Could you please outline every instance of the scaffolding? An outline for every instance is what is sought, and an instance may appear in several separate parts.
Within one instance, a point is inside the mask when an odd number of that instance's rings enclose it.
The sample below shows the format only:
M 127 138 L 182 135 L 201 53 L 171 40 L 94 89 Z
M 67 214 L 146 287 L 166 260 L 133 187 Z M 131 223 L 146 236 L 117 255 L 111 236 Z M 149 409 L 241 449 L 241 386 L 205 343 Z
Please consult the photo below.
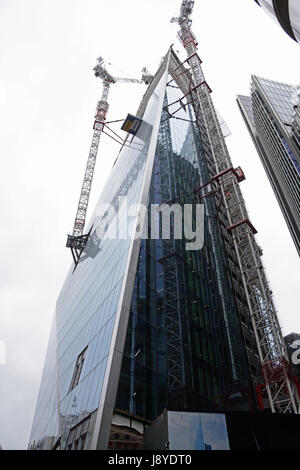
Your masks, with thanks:
M 239 181 L 234 172 L 230 171 L 232 164 L 211 97 L 211 89 L 205 79 L 201 66 L 202 62 L 197 52 L 197 43 L 195 35 L 191 32 L 191 22 L 190 18 L 195 1 L 183 0 L 179 18 L 174 18 L 170 21 L 179 23 L 180 29 L 178 36 L 187 54 L 187 58 L 180 66 L 177 71 L 178 75 L 187 73 L 186 65 L 188 65 L 192 79 L 190 83 L 189 95 L 195 111 L 197 126 L 201 135 L 206 137 L 213 158 L 217 174 L 223 175 L 219 182 L 222 199 L 229 222 L 227 231 L 231 234 L 241 274 L 261 365 L 264 381 L 261 385 L 268 399 L 269 407 L 272 412 L 287 413 L 300 413 L 300 402 L 296 384 L 294 380 L 277 315 L 261 258 L 262 252 L 254 237 L 256 231 L 249 218 L 245 204 L 239 185 Z
M 168 385 L 169 392 L 177 395 L 178 399 L 181 400 L 185 385 L 185 368 L 183 350 L 183 342 L 182 319 L 180 300 L 180 284 L 182 284 L 181 276 L 182 276 L 181 261 L 176 250 L 176 241 L 171 233 L 170 239 L 162 239 L 163 256 L 159 261 L 163 267 L 164 271 L 164 283 L 163 306 L 165 318 L 167 351 Z M 169 201 L 174 197 L 172 188 L 176 179 L 173 175 L 173 169 L 171 163 L 172 144 L 171 140 L 167 107 L 167 99 L 165 96 L 164 107 L 161 123 L 161 130 L 158 143 L 158 150 L 161 178 L 161 197 L 163 201 Z
M 202 401 L 202 406 L 217 407 L 216 399 L 221 392 L 231 395 L 237 390 L 249 389 L 249 378 L 247 374 L 247 364 L 241 356 L 242 339 L 239 335 L 239 322 L 226 268 L 226 255 L 217 220 L 218 209 L 210 195 L 219 189 L 201 195 L 212 183 L 217 187 L 221 178 L 229 172 L 233 173 L 239 182 L 245 178 L 241 168 L 231 168 L 208 179 L 208 166 L 199 147 L 199 134 L 196 129 L 192 110 L 188 103 L 184 105 L 181 95 L 186 89 L 182 80 L 173 79 L 167 82 L 167 87 L 178 89 L 177 98 L 174 102 L 174 91 L 170 95 L 167 88 L 158 139 L 157 154 L 159 165 L 159 173 L 161 206 L 177 203 L 183 207 L 183 204 L 200 204 L 205 197 L 205 212 L 208 225 L 205 237 L 205 248 L 196 257 L 187 252 L 182 241 L 174 239 L 174 232 L 169 239 L 161 238 L 162 255 L 158 260 L 162 267 L 164 284 L 163 295 L 163 306 L 165 325 L 169 399 L 177 405 L 186 406 L 192 398 L 197 381 L 197 371 L 190 373 L 193 362 L 192 343 L 198 341 L 194 337 L 194 321 L 196 316 L 201 327 L 200 335 L 206 334 L 202 339 L 197 358 L 201 362 L 202 374 L 202 394 L 198 394 L 197 399 Z M 189 122 L 184 142 L 178 148 L 173 140 L 177 131 L 171 132 L 171 119 L 178 119 Z M 190 278 L 200 276 L 202 268 L 207 269 L 205 289 L 209 290 L 213 284 L 215 289 L 208 300 L 200 287 L 194 295 L 194 285 Z M 171 52 L 170 75 L 174 76 L 177 65 L 173 62 L 177 57 Z M 187 111 L 190 119 L 183 119 L 175 114 L 182 108 Z M 207 388 L 214 384 L 206 403 L 203 402 Z M 207 344 L 210 344 L 211 356 L 204 360 Z M 194 171 L 194 177 L 185 173 L 186 164 Z M 202 164 L 207 170 L 201 171 L 199 188 L 199 179 L 198 164 Z M 211 314 L 207 324 L 204 318 L 209 309 Z M 216 366 L 221 364 L 226 356 L 226 368 Z M 218 348 L 213 347 L 218 343 Z

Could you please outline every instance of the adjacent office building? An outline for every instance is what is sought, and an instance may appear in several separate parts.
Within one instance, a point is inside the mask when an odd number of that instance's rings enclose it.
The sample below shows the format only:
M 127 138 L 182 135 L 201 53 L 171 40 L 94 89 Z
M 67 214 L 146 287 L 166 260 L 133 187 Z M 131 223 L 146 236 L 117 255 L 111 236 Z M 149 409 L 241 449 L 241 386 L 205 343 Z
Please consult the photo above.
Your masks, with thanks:
M 259 5 L 278 22 L 285 32 L 295 41 L 300 42 L 300 5 L 298 0 L 254 0 Z
M 252 138 L 283 214 L 297 250 L 300 256 L 300 160 L 299 105 L 299 88 L 287 84 L 252 76 L 251 89 L 251 96 L 237 96 L 237 102 L 249 132 Z

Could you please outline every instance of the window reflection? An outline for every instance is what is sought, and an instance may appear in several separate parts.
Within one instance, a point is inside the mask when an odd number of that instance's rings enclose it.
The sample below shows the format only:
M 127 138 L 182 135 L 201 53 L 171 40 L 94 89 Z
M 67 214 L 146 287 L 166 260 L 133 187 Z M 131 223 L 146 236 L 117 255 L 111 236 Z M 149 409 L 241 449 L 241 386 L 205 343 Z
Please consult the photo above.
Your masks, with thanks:
M 57 440 L 59 432 L 58 409 L 60 410 L 60 425 L 62 432 L 60 447 L 65 448 L 70 428 L 75 427 L 82 418 L 94 412 L 98 406 L 116 315 L 130 244 L 130 237 L 114 240 L 107 237 L 112 221 L 107 213 L 104 220 L 99 212 L 100 204 L 112 204 L 117 214 L 119 210 L 119 196 L 127 196 L 128 205 L 139 202 L 143 183 L 145 167 L 153 123 L 156 118 L 160 83 L 151 95 L 145 109 L 143 120 L 147 123 L 140 134 L 130 139 L 129 146 L 123 147 L 116 162 L 91 219 L 88 230 L 92 227 L 92 233 L 83 257 L 74 272 L 72 265 L 56 305 L 56 311 L 51 334 L 30 441 L 37 448 L 50 448 Z M 82 436 L 74 439 L 74 446 L 83 446 Z M 59 385 L 57 388 L 57 376 Z

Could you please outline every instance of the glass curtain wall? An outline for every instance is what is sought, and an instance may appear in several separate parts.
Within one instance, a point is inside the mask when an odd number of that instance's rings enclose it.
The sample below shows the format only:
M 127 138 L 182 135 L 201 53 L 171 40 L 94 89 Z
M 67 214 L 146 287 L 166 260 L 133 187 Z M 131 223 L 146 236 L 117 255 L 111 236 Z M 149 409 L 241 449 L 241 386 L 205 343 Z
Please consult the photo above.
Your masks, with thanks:
M 218 211 L 214 198 L 205 198 L 204 243 L 202 250 L 186 250 L 186 239 L 174 239 L 174 231 L 170 240 L 148 238 L 142 241 L 124 353 L 116 408 L 151 420 L 157 417 L 165 407 L 187 409 L 221 409 L 230 405 L 224 403 L 223 397 L 247 389 L 252 395 L 252 387 L 237 306 L 233 289 L 230 284 L 228 262 L 217 218 Z M 179 204 L 184 214 L 184 204 L 192 204 L 194 219 L 197 200 L 193 191 L 209 179 L 208 165 L 199 133 L 194 123 L 195 117 L 191 106 L 181 107 L 178 101 L 183 93 L 169 75 L 158 138 L 149 198 L 149 215 L 151 204 Z M 148 219 L 148 235 L 150 235 L 152 219 Z M 244 409 L 250 409 L 250 403 L 243 403 Z M 223 291 L 219 288 L 223 282 Z
M 57 302 L 55 315 L 31 434 L 29 448 L 48 449 L 58 444 L 61 449 L 65 448 L 70 430 L 74 428 L 97 410 L 105 377 L 111 373 L 106 370 L 109 354 L 114 354 L 112 340 L 118 329 L 116 318 L 120 321 L 120 311 L 124 294 L 124 288 L 128 275 L 128 263 L 132 256 L 132 242 L 138 216 L 122 211 L 121 203 L 126 196 L 128 206 L 140 203 L 146 185 L 145 172 L 149 158 L 152 139 L 153 126 L 161 112 L 159 108 L 162 104 L 161 93 L 164 93 L 166 76 L 164 72 L 167 62 L 166 58 L 152 85 L 152 90 L 143 101 L 144 108 L 141 132 L 127 140 L 120 153 L 94 212 L 87 230 L 91 230 L 88 244 L 75 270 L 72 265 Z M 96 416 L 89 420 L 89 429 L 85 431 L 87 438 L 84 442 L 85 449 L 90 446 Z M 122 318 L 126 325 L 126 318 Z

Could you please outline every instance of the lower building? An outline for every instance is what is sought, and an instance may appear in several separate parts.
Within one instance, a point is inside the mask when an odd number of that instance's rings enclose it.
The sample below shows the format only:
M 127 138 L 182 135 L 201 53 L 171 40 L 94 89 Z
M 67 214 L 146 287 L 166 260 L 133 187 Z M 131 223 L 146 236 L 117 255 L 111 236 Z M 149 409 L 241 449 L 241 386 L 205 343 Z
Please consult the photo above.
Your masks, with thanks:
M 180 410 L 165 410 L 151 425 L 146 427 L 144 434 L 144 448 L 159 451 L 167 448 L 171 451 L 210 450 L 251 450 L 255 451 L 262 450 L 298 450 L 300 433 L 299 423 L 300 419 L 299 415 L 291 415 L 248 412 L 234 412 L 214 413 Z M 180 463 L 178 453 L 174 455 L 173 464 Z M 183 463 L 190 463 L 183 460 Z M 187 456 L 183 454 L 183 459 Z

